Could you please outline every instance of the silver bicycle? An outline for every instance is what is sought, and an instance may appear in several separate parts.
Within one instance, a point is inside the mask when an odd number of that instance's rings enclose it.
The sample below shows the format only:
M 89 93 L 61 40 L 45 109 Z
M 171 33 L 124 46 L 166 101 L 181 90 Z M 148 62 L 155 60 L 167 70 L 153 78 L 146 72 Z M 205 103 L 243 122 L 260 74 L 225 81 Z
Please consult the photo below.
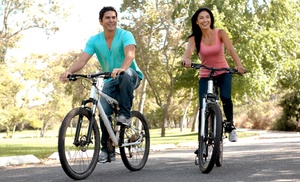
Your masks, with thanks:
M 97 121 L 95 116 L 100 115 L 109 134 L 109 139 L 107 142 L 109 153 L 120 153 L 123 164 L 131 171 L 137 171 L 142 169 L 145 165 L 148 159 L 150 144 L 150 136 L 148 126 L 145 118 L 139 111 L 131 111 L 132 117 L 130 118 L 131 122 L 131 126 L 116 125 L 116 119 L 119 114 L 119 109 L 118 102 L 106 94 L 101 91 L 101 84 L 104 79 L 110 78 L 110 72 L 101 72 L 103 73 L 87 74 L 73 74 L 68 77 L 70 81 L 75 81 L 80 78 L 82 80 L 89 80 L 91 85 L 90 98 L 86 100 L 83 100 L 80 107 L 72 109 L 66 116 L 63 121 L 59 130 L 58 143 L 58 150 L 60 162 L 63 169 L 70 178 L 78 180 L 87 178 L 93 171 L 97 165 L 100 148 L 100 132 Z M 109 116 L 106 115 L 100 102 L 100 97 L 104 97 L 113 109 L 113 115 Z M 110 157 L 107 161 L 110 162 Z

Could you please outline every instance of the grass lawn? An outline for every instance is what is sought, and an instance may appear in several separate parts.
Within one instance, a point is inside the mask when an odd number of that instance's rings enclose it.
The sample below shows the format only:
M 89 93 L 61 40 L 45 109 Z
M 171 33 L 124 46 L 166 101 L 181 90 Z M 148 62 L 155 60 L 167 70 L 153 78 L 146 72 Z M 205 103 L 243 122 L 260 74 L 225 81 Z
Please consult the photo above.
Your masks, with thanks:
M 13 139 L 9 139 L 1 138 L 0 141 L 0 157 L 7 156 L 23 155 L 32 154 L 40 159 L 49 157 L 52 153 L 57 152 L 57 144 L 58 140 L 57 135 L 57 131 L 48 131 L 47 134 L 48 137 L 42 138 L 38 138 L 36 131 L 24 131 L 20 132 L 16 132 Z M 174 144 L 176 145 L 183 142 L 197 141 L 197 132 L 191 132 L 190 129 L 185 129 L 181 132 L 179 128 L 173 129 L 166 129 L 165 134 L 166 132 L 166 137 L 160 137 L 161 129 L 150 129 L 150 136 L 151 140 L 150 143 L 151 145 L 162 144 Z M 241 138 L 255 135 L 255 133 L 248 133 L 238 132 L 239 137 Z M 2 137 L 4 133 L 0 133 Z

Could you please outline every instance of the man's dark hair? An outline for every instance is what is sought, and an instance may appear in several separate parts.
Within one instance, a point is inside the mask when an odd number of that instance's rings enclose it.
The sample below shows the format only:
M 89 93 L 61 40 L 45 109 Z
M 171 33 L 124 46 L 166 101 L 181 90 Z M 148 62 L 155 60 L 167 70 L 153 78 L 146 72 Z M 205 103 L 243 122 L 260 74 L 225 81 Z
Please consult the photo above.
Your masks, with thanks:
M 102 8 L 99 13 L 99 19 L 102 20 L 105 12 L 110 11 L 114 11 L 116 14 L 117 17 L 117 12 L 115 8 L 111 6 L 106 6 Z

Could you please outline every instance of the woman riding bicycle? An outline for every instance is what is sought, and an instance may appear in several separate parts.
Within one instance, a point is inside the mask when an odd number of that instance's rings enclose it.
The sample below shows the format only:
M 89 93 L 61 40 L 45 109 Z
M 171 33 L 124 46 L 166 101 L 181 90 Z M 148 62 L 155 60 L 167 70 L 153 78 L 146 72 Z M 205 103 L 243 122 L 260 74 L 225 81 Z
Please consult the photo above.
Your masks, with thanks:
M 224 49 L 224 44 L 228 53 L 236 64 L 236 68 L 239 73 L 242 74 L 246 71 L 245 70 L 226 32 L 222 29 L 218 29 L 214 28 L 214 17 L 211 11 L 207 8 L 201 6 L 194 14 L 191 19 L 192 25 L 192 32 L 189 38 L 188 44 L 185 52 L 182 59 L 182 64 L 187 68 L 191 68 L 191 62 L 190 58 L 196 47 L 197 54 L 200 58 L 203 65 L 210 67 L 221 68 L 226 67 L 230 68 L 225 58 Z M 214 79 L 218 79 L 217 80 L 219 84 L 220 96 L 223 106 L 223 110 L 225 114 L 227 120 L 226 125 L 227 125 L 225 130 L 229 133 L 229 141 L 236 142 L 238 138 L 234 125 L 233 120 L 233 105 L 231 97 L 232 81 L 232 75 L 226 71 L 219 71 L 214 74 Z M 202 109 L 202 99 L 201 99 L 207 90 L 207 85 L 209 70 L 202 68 L 200 70 L 199 89 L 198 93 L 200 105 L 200 109 Z

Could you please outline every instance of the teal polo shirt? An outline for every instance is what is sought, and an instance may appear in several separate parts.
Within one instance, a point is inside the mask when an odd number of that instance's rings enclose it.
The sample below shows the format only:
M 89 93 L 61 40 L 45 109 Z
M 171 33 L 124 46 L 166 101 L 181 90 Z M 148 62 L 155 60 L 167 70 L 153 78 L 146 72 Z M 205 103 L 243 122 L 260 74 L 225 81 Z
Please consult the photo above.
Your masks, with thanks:
M 124 47 L 128 45 L 132 44 L 136 46 L 136 43 L 133 35 L 131 32 L 124 30 L 120 28 L 117 28 L 112 43 L 110 50 L 106 44 L 106 40 L 104 36 L 104 32 L 102 32 L 91 37 L 90 38 L 87 42 L 84 51 L 85 52 L 91 55 L 97 54 L 96 55 L 98 60 L 104 72 L 110 72 L 115 68 L 119 68 L 122 66 L 125 56 L 124 51 Z M 130 67 L 136 71 L 141 79 L 143 79 L 143 74 L 136 63 L 136 62 L 135 58 L 130 66 Z

